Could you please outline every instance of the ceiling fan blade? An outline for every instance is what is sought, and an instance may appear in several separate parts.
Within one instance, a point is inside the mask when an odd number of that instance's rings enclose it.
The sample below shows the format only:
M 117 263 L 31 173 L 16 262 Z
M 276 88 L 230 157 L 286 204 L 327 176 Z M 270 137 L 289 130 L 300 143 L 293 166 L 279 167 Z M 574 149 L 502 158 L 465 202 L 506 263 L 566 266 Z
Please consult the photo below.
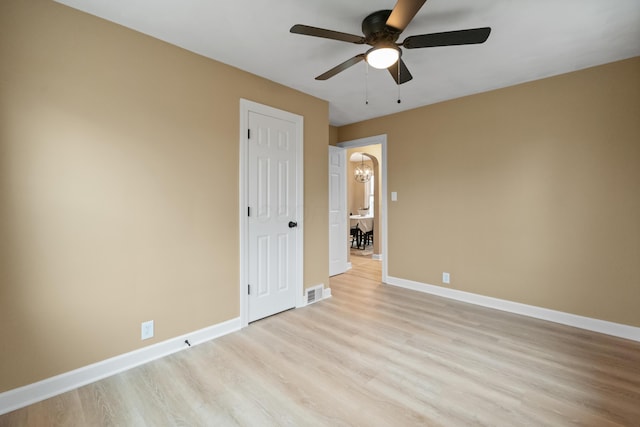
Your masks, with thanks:
M 405 83 L 409 81 L 413 78 L 406 65 L 402 59 L 399 59 L 398 61 L 388 68 L 390 73 L 398 85 Z M 398 64 L 400 64 L 400 73 L 398 76 Z
M 491 31 L 490 27 L 479 28 L 445 32 L 419 35 L 407 37 L 401 45 L 408 49 L 457 45 L 478 44 L 486 41 Z
M 315 78 L 317 80 L 326 80 L 330 78 L 352 66 L 360 62 L 365 59 L 365 54 L 360 54 L 340 64 Z
M 400 31 L 400 32 L 404 30 L 414 17 L 426 1 L 427 0 L 398 0 L 386 22 L 386 25 L 394 28 Z
M 290 30 L 291 33 L 306 35 L 347 42 L 358 44 L 364 44 L 365 41 L 364 37 L 336 31 L 304 25 L 298 24 L 292 26 Z

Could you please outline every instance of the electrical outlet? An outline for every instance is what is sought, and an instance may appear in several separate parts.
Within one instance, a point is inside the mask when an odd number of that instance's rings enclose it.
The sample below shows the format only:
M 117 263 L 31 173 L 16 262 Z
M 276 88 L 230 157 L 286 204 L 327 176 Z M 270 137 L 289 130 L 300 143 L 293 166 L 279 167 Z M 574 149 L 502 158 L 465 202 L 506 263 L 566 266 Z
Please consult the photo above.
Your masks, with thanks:
M 141 325 L 141 339 L 144 340 L 152 338 L 154 335 L 154 322 L 155 321 L 152 320 L 144 322 Z
M 446 284 L 449 284 L 450 282 L 450 274 L 447 272 L 443 272 L 442 275 L 442 282 Z

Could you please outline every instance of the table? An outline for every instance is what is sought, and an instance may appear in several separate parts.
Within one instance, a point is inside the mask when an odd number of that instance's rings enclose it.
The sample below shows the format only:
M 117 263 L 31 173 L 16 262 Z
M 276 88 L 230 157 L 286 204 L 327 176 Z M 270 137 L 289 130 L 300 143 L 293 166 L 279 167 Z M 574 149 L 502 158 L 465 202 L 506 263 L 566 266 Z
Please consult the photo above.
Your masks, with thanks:
M 372 215 L 368 215 L 364 216 L 360 215 L 350 215 L 350 221 L 351 227 L 358 226 L 363 233 L 373 230 L 373 226 L 374 216 Z
M 352 228 L 357 226 L 359 230 L 358 234 L 356 235 L 357 249 L 364 249 L 364 234 L 368 232 L 373 230 L 374 215 L 350 215 L 350 225 Z

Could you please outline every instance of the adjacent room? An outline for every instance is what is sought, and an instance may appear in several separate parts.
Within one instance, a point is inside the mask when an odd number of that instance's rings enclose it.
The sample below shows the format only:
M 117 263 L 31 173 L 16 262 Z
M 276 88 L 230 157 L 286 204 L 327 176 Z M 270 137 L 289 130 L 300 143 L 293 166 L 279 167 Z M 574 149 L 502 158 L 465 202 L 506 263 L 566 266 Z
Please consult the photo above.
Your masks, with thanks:
M 640 4 L 637 0 L 545 2 L 410 0 L 204 2 L 200 1 L 2 0 L 0 10 L 0 426 L 159 426 L 164 425 L 271 426 L 406 426 L 529 425 L 640 426 Z

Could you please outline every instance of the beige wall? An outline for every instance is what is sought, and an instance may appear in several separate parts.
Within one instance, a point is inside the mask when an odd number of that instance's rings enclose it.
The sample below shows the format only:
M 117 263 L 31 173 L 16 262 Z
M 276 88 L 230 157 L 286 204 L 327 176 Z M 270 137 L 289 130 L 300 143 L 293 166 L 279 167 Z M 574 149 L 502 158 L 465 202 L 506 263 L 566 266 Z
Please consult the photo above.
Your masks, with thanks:
M 335 146 L 338 142 L 338 127 L 334 126 L 329 126 L 329 145 L 331 145 Z
M 47 0 L 5 0 L 0 3 L 0 267 L 0 392 L 10 389 L 239 316 L 238 168 L 239 158 L 239 99 L 245 98 L 304 116 L 305 158 L 305 286 L 328 284 L 327 181 L 328 104 L 322 101 Z M 140 322 L 155 319 L 156 338 L 141 343 Z
M 338 128 L 340 142 L 380 134 L 388 134 L 388 191 L 398 191 L 398 202 L 389 202 L 389 275 L 440 286 L 442 271 L 451 273 L 451 288 L 640 327 L 640 109 L 640 57 L 460 99 Z

